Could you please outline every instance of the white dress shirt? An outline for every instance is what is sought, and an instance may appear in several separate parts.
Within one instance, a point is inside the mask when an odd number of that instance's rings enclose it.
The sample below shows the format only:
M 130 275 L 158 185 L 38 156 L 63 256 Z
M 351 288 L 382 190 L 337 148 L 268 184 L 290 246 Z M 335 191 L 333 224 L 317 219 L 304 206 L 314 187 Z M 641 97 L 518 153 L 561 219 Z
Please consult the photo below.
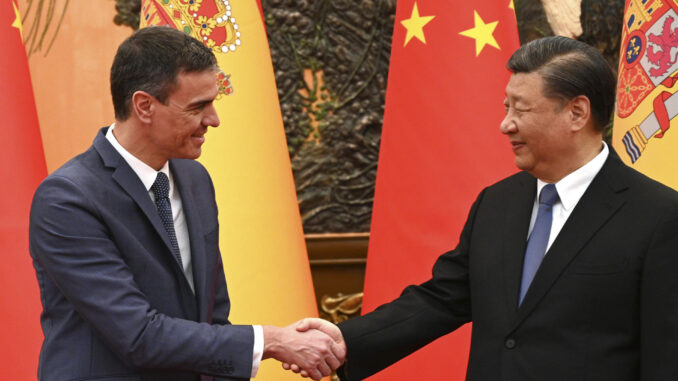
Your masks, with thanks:
M 573 172 L 569 174 L 555 184 L 559 199 L 553 206 L 552 213 L 552 224 L 549 238 L 546 250 L 548 250 L 554 241 L 582 196 L 602 167 L 609 155 L 609 150 L 605 142 L 600 153 L 586 164 Z M 528 234 L 528 238 L 535 224 L 539 205 L 538 201 L 540 192 L 547 183 L 537 179 L 537 196 L 534 202 Z
M 192 270 L 190 243 L 188 229 L 180 195 L 174 185 L 172 173 L 169 169 L 169 165 L 167 161 L 159 171 L 168 176 L 169 182 L 169 197 L 172 210 L 175 232 L 182 261 L 183 272 L 190 286 L 192 291 L 194 291 L 194 282 Z M 157 171 L 140 160 L 124 148 L 117 140 L 113 134 L 114 124 L 112 124 L 105 135 L 107 139 L 137 175 L 145 187 L 152 201 L 155 203 L 155 197 L 151 187 L 155 181 L 157 176 Z M 254 335 L 253 362 L 251 376 L 253 379 L 256 375 L 263 355 L 263 329 L 260 325 L 253 326 Z

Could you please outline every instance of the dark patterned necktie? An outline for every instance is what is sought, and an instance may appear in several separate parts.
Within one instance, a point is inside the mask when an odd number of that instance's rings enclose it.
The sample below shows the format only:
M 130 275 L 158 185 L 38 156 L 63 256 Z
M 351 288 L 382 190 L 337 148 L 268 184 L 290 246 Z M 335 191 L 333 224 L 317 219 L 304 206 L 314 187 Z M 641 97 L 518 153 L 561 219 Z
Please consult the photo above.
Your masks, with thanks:
M 167 176 L 162 172 L 158 172 L 155 182 L 151 187 L 151 191 L 154 193 L 156 206 L 162 222 L 169 237 L 173 253 L 180 266 L 183 266 L 174 227 L 172 210 L 169 198 L 169 181 Z
M 539 206 L 536 221 L 532 231 L 529 237 L 524 260 L 519 301 L 520 306 L 530 285 L 540 265 L 545 254 L 550 235 L 552 220 L 552 208 L 554 204 L 559 198 L 557 191 L 554 184 L 547 184 L 541 191 L 539 199 Z

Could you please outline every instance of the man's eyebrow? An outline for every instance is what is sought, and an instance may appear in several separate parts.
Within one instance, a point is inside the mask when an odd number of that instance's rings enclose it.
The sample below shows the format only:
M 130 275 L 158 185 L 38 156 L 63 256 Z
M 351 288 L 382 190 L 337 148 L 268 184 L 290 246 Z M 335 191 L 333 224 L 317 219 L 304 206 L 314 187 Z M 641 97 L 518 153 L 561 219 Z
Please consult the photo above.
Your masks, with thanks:
M 509 97 L 512 101 L 516 103 L 523 102 L 525 101 L 525 98 L 523 96 L 519 95 L 514 95 L 516 94 L 509 96 L 507 93 L 506 98 L 508 101 Z
M 205 100 L 201 100 L 195 101 L 187 105 L 186 108 L 189 109 L 201 107 L 206 105 L 214 101 L 214 99 L 203 99 Z

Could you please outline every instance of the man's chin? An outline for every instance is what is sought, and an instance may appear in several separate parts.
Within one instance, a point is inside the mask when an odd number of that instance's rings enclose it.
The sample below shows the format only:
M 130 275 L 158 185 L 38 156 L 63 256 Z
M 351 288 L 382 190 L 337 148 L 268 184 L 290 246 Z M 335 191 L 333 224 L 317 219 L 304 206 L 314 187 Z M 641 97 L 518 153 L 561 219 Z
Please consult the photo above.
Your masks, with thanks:
M 517 168 L 524 171 L 528 171 L 533 167 L 525 159 L 518 156 L 515 156 L 514 161 Z
M 189 152 L 186 152 L 175 156 L 172 158 L 179 159 L 190 159 L 194 160 L 199 158 L 200 157 L 202 152 L 200 148 L 193 150 Z

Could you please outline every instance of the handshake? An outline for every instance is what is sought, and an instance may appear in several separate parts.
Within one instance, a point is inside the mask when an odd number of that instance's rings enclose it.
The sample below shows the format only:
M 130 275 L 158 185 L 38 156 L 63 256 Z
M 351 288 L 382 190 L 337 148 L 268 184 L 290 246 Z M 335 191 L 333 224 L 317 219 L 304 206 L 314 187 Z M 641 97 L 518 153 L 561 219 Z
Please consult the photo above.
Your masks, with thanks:
M 325 320 L 317 318 L 306 318 L 284 328 L 272 326 L 263 326 L 264 338 L 264 344 L 263 359 L 273 358 L 283 363 L 283 368 L 313 379 L 318 380 L 329 375 L 343 364 L 347 350 L 342 334 L 337 326 Z

